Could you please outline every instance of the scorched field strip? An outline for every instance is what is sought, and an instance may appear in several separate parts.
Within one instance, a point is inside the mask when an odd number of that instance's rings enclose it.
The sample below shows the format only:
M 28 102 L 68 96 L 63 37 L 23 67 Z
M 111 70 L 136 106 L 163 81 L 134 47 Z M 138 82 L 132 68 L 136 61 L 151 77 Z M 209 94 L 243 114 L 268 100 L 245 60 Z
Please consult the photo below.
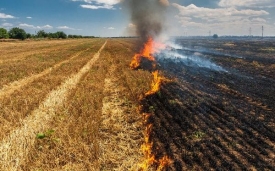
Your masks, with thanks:
M 275 40 L 247 40 L 241 39 L 237 40 L 227 39 L 179 39 L 176 46 L 165 49 L 155 55 L 159 65 L 159 70 L 163 72 L 166 77 L 174 81 L 162 84 L 158 93 L 148 96 L 141 101 L 143 107 L 142 112 L 149 113 L 146 124 L 151 125 L 151 138 L 153 143 L 152 150 L 157 160 L 165 155 L 173 161 L 167 169 L 172 170 L 209 170 L 213 169 L 230 170 L 275 170 L 275 126 L 274 122 L 275 106 L 274 92 L 275 94 L 274 66 L 275 62 L 273 49 Z

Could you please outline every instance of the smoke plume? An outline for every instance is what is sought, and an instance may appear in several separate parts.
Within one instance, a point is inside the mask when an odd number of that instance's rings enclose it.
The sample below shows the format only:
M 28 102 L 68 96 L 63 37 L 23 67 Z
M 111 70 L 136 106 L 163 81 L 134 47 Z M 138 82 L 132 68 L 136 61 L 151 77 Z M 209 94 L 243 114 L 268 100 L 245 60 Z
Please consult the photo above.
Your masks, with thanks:
M 132 22 L 136 27 L 136 34 L 141 38 L 142 42 L 143 43 L 147 41 L 149 37 L 155 38 L 156 37 L 162 32 L 164 25 L 164 16 L 165 10 L 169 4 L 168 0 L 126 0 L 123 2 L 127 5 L 126 6 L 130 13 Z

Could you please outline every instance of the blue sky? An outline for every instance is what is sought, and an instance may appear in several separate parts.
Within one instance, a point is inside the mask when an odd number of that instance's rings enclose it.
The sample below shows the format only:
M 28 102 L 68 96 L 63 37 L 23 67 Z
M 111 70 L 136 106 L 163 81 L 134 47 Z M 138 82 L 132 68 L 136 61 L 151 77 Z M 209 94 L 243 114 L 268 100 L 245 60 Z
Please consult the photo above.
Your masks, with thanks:
M 48 32 L 63 31 L 68 34 L 75 34 L 99 36 L 122 36 L 134 33 L 135 23 L 130 22 L 130 17 L 120 0 L 0 0 L 0 26 L 9 29 L 13 27 L 20 27 L 31 33 L 41 30 Z M 169 0 L 169 4 L 166 14 L 165 30 L 164 34 L 169 35 L 208 35 L 210 31 L 219 35 L 248 35 L 250 27 L 252 35 L 261 36 L 261 27 L 264 26 L 264 35 L 275 36 L 275 0 L 183 0 Z

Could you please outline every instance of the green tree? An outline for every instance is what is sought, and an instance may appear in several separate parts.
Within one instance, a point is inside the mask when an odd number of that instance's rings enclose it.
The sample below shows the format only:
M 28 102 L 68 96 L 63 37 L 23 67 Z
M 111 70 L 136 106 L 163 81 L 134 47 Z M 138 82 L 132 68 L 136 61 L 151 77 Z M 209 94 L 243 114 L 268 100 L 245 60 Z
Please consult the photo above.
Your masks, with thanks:
M 7 30 L 3 28 L 0 28 L 0 39 L 5 39 L 9 38 L 9 36 Z
M 27 32 L 26 37 L 28 39 L 32 38 L 32 36 L 29 32 L 28 34 Z
M 55 33 L 50 33 L 52 32 L 48 33 L 48 38 L 58 38 L 58 35 Z
M 43 30 L 41 30 L 37 32 L 37 37 L 40 38 L 44 38 L 48 37 L 48 33 L 47 33 Z
M 11 31 L 7 32 L 9 33 L 9 37 L 13 39 L 18 39 L 25 40 L 27 38 L 27 34 L 26 34 L 25 30 L 17 27 L 15 27 L 9 30 Z
M 213 38 L 217 39 L 219 37 L 217 36 L 219 35 L 215 34 L 214 33 Z
M 67 37 L 67 36 L 63 31 L 59 31 L 55 33 L 58 35 L 58 38 L 66 39 Z

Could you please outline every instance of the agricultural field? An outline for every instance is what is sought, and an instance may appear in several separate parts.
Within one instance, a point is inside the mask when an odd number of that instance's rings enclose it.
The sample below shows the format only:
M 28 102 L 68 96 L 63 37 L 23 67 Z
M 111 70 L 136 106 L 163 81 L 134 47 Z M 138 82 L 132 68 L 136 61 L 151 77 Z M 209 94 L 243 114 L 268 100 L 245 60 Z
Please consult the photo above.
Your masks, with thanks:
M 138 97 L 150 87 L 151 74 L 144 71 L 131 71 L 128 66 L 134 53 L 133 42 L 118 40 L 96 39 L 85 39 L 81 40 L 20 41 L 16 42 L 1 42 L 0 85 L 0 170 L 113 170 L 129 170 L 137 168 L 143 157 L 140 147 L 143 141 L 142 116 L 137 114 Z
M 137 39 L 77 39 L 30 41 L 0 42 L 0 170 L 6 171 L 13 170 L 81 170 L 107 170 L 154 170 L 275 170 L 275 122 L 274 118 L 275 108 L 275 40 L 180 39 L 176 40 L 178 47 L 169 47 L 155 54 L 157 72 L 142 66 L 138 69 L 131 69 L 130 64 L 135 54 L 141 50 L 135 45 L 140 44 Z

